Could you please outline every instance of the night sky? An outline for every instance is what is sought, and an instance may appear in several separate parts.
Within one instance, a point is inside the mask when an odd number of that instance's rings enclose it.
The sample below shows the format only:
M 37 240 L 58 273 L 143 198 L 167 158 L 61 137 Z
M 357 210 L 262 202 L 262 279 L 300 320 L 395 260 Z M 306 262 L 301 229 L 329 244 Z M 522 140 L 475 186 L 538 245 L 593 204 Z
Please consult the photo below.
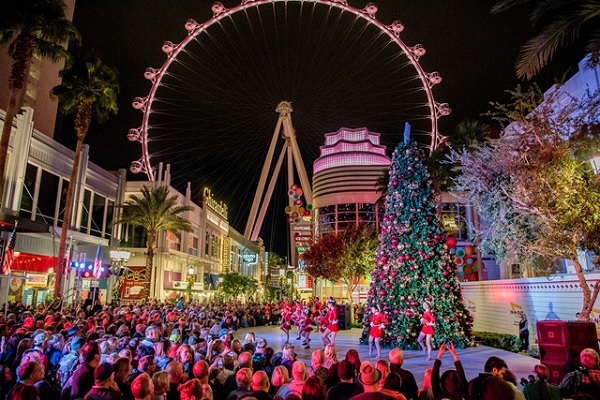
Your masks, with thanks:
M 325 134 L 343 127 L 354 128 L 365 127 L 381 134 L 390 154 L 401 138 L 404 121 L 411 121 L 416 139 L 427 145 L 428 138 L 419 134 L 429 129 L 423 95 L 414 69 L 395 45 L 391 45 L 378 29 L 349 14 L 307 1 L 302 4 L 289 1 L 287 8 L 283 2 L 239 13 L 210 28 L 187 46 L 161 83 L 150 117 L 152 162 L 170 162 L 174 186 L 183 192 L 188 181 L 192 183 L 193 197 L 199 202 L 202 187 L 211 186 L 214 197 L 228 203 L 231 226 L 243 232 L 263 161 L 278 117 L 274 109 L 280 100 L 290 100 L 294 106 L 292 118 L 303 157 L 309 174 Z M 440 119 L 440 132 L 450 135 L 457 123 L 466 118 L 486 120 L 479 115 L 489 110 L 489 102 L 507 100 L 505 90 L 512 89 L 519 83 L 514 74 L 514 62 L 521 46 L 535 31 L 529 26 L 526 7 L 495 15 L 488 12 L 495 2 L 482 0 L 379 0 L 377 19 L 388 25 L 399 19 L 405 27 L 400 37 L 409 46 L 422 43 L 428 52 L 418 61 L 426 72 L 439 71 L 444 81 L 433 89 L 436 101 L 450 103 L 452 115 Z M 118 70 L 120 83 L 119 114 L 102 125 L 93 124 L 86 140 L 90 147 L 91 160 L 109 170 L 127 167 L 141 156 L 140 145 L 126 140 L 127 131 L 141 124 L 142 114 L 130 106 L 134 97 L 147 95 L 151 85 L 143 76 L 147 67 L 160 68 L 167 56 L 160 50 L 164 41 L 180 42 L 187 34 L 184 24 L 190 17 L 201 23 L 211 18 L 213 1 L 195 0 L 79 0 L 76 5 L 74 21 L 82 35 L 84 49 L 93 49 L 104 62 Z M 286 256 L 285 207 L 287 188 L 280 182 L 261 234 L 269 249 Z M 570 67 L 573 73 L 582 53 L 576 49 L 561 54 L 536 80 L 544 90 Z M 65 118 L 57 127 L 57 139 L 73 149 L 75 141 L 71 119 Z M 349 4 L 362 9 L 367 1 L 350 0 Z M 222 1 L 227 8 L 239 5 L 237 1 Z M 143 179 L 142 175 L 129 174 L 129 179 Z

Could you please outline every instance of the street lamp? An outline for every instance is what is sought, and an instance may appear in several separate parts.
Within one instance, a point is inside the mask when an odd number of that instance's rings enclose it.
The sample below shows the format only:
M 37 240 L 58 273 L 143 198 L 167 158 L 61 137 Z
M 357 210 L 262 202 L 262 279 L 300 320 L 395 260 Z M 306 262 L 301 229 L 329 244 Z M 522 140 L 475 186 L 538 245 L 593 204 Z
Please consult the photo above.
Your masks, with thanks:
M 193 266 L 190 266 L 188 269 L 188 275 L 193 275 L 195 271 L 195 270 Z
M 119 299 L 120 286 L 122 282 L 122 279 L 125 274 L 126 268 L 125 266 L 129 260 L 131 255 L 130 251 L 122 250 L 111 250 L 110 253 L 111 262 L 111 266 L 109 269 L 111 275 L 116 276 L 116 282 L 114 286 L 111 294 L 113 299 Z

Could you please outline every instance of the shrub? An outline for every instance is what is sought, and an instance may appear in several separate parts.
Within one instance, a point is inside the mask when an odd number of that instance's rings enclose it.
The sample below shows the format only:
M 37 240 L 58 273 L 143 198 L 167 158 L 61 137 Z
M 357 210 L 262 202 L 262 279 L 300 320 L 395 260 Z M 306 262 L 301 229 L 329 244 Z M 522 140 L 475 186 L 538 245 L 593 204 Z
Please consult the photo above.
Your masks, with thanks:
M 508 334 L 504 334 L 492 332 L 475 332 L 475 341 L 479 344 L 488 346 L 500 349 L 517 353 L 519 350 L 521 343 L 520 339 L 516 335 Z

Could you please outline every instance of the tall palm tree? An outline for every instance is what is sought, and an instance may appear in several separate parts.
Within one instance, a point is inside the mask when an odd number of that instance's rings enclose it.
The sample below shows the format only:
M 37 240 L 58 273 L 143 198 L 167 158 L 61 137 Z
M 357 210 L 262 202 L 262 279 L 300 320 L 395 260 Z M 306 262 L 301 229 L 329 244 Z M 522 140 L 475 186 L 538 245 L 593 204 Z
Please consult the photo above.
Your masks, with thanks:
M 0 46 L 8 44 L 8 53 L 12 60 L 11 72 L 8 79 L 9 97 L 0 143 L 0 199 L 2 199 L 5 185 L 5 172 L 8 149 L 12 126 L 15 116 L 21 109 L 23 102 L 27 78 L 33 57 L 48 58 L 54 62 L 68 59 L 69 55 L 64 46 L 68 42 L 79 42 L 79 34 L 75 27 L 65 16 L 66 4 L 61 0 L 5 0 L 2 4 L 0 15 Z
M 526 42 L 522 47 L 516 65 L 517 77 L 530 79 L 539 73 L 551 60 L 560 48 L 566 47 L 579 41 L 582 36 L 587 39 L 586 50 L 597 55 L 600 49 L 600 2 L 596 0 L 501 0 L 492 8 L 492 12 L 496 13 L 504 11 L 514 6 L 533 1 L 536 1 L 530 14 L 530 20 L 534 26 L 540 22 L 544 24 L 540 32 Z
M 144 186 L 141 191 L 141 196 L 133 195 L 126 201 L 122 207 L 122 215 L 114 224 L 127 224 L 144 228 L 147 234 L 146 243 L 147 248 L 144 283 L 144 294 L 147 299 L 150 295 L 151 283 L 151 275 L 153 267 L 153 258 L 157 243 L 158 234 L 163 231 L 168 231 L 173 233 L 179 235 L 181 231 L 191 232 L 192 228 L 189 222 L 184 218 L 180 216 L 182 213 L 194 210 L 189 206 L 177 206 L 177 197 L 173 196 L 169 197 L 169 189 L 163 186 L 155 188 L 148 188 Z
M 61 293 L 64 268 L 63 264 L 65 255 L 67 234 L 71 223 L 74 190 L 76 182 L 76 176 L 80 161 L 81 150 L 93 117 L 99 122 L 105 121 L 110 115 L 118 112 L 117 101 L 118 85 L 116 71 L 102 63 L 96 56 L 78 55 L 60 72 L 62 83 L 51 90 L 51 95 L 58 98 L 60 105 L 60 110 L 65 114 L 76 114 L 75 127 L 77 141 L 71 173 L 66 196 L 64 214 L 59 245 L 58 259 L 60 264 L 56 270 L 55 297 Z

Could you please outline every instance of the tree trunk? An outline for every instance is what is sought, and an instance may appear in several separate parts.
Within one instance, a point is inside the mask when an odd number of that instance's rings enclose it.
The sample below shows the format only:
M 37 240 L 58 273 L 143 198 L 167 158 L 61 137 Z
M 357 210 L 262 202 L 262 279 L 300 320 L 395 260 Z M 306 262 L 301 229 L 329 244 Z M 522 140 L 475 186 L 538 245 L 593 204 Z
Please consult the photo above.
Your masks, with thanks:
M 592 310 L 600 289 L 600 282 L 595 282 L 593 289 L 593 293 L 589 286 L 583 270 L 578 260 L 577 250 L 576 249 L 571 252 L 573 254 L 572 259 L 574 266 L 576 274 L 578 278 L 583 295 L 583 304 L 579 319 L 586 321 L 589 321 L 590 317 L 590 314 Z M 578 243 L 577 238 L 574 238 L 574 243 Z
M 156 245 L 156 233 L 151 232 L 147 232 L 148 237 L 147 240 L 147 250 L 145 270 L 144 279 L 144 291 L 146 300 L 149 300 L 151 295 L 151 286 L 152 272 L 153 264 L 154 252 Z
M 0 208 L 3 208 L 3 201 L 5 193 L 6 180 L 5 177 L 6 163 L 8 155 L 8 151 L 13 122 L 16 114 L 21 110 L 25 91 L 25 82 L 30 68 L 33 51 L 31 40 L 25 40 L 28 38 L 23 36 L 16 41 L 16 50 L 13 59 L 9 81 L 9 98 L 1 137 L 0 138 Z
M 92 104 L 86 102 L 79 105 L 75 122 L 75 127 L 77 134 L 77 142 L 67 192 L 65 202 L 65 209 L 64 213 L 60 239 L 56 272 L 54 295 L 55 298 L 62 294 L 62 282 L 65 271 L 68 267 L 65 263 L 66 243 L 68 231 L 71 225 L 71 217 L 73 205 L 73 197 L 76 181 L 77 171 L 80 163 L 81 151 L 91 120 Z

